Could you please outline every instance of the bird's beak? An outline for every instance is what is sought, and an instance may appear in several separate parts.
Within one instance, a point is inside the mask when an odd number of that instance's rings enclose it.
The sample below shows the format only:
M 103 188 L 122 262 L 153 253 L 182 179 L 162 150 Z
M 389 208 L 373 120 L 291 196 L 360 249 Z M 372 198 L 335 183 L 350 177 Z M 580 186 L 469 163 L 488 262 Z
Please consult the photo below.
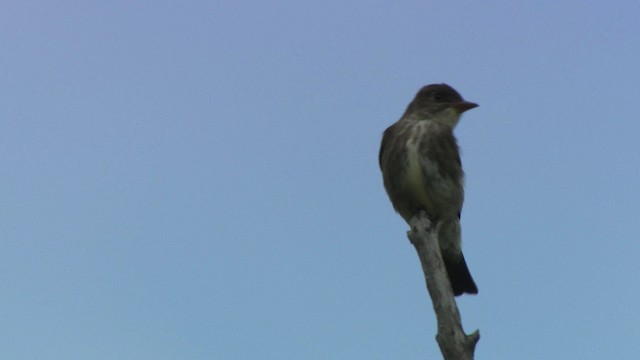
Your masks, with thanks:
M 479 106 L 478 104 L 466 101 L 459 101 L 461 102 L 453 103 L 451 106 L 455 109 L 462 113 L 466 111 Z

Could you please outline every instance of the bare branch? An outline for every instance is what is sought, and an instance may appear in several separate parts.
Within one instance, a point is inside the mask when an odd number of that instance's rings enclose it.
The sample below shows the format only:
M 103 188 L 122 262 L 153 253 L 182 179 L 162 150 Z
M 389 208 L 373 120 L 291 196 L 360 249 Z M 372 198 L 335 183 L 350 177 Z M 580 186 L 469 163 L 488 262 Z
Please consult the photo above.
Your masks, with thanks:
M 444 265 L 438 242 L 438 232 L 439 224 L 434 226 L 426 213 L 422 212 L 411 219 L 411 230 L 406 234 L 418 253 L 425 277 L 429 294 L 432 300 L 438 323 L 438 333 L 436 338 L 445 360 L 472 360 L 474 356 L 474 350 L 480 336 L 478 330 L 469 335 L 465 334 L 461 324 L 461 319 Z

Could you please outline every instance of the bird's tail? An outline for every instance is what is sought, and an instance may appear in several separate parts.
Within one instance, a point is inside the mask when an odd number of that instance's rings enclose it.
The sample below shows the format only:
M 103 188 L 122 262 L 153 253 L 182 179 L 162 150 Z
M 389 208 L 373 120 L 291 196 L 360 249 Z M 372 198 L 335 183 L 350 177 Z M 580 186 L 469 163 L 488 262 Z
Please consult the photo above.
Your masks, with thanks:
M 461 253 L 459 257 L 451 258 L 443 258 L 445 267 L 448 274 L 454 295 L 454 296 L 458 296 L 464 293 L 473 294 L 478 294 L 478 289 L 470 273 L 463 255 Z

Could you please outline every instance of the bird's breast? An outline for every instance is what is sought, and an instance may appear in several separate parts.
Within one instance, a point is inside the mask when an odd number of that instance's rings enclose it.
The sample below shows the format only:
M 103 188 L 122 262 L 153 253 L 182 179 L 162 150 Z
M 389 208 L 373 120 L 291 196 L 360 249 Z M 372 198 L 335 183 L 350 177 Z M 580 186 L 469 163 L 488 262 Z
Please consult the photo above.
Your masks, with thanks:
M 456 147 L 449 148 L 444 146 L 445 142 L 429 133 L 432 129 L 428 128 L 429 124 L 418 124 L 413 129 L 412 134 L 405 143 L 406 155 L 403 190 L 404 197 L 407 208 L 403 217 L 409 217 L 415 215 L 415 211 L 423 209 L 434 216 L 443 217 L 456 217 L 462 206 L 463 197 L 462 174 L 457 157 Z M 429 147 L 436 148 L 429 151 Z
M 406 144 L 407 156 L 406 181 L 407 192 L 413 197 L 414 201 L 427 209 L 432 207 L 431 201 L 425 187 L 426 180 L 422 165 L 421 157 L 419 149 L 420 141 L 421 141 L 420 136 L 411 136 Z M 422 134 L 423 130 L 421 125 L 415 131 L 416 134 Z

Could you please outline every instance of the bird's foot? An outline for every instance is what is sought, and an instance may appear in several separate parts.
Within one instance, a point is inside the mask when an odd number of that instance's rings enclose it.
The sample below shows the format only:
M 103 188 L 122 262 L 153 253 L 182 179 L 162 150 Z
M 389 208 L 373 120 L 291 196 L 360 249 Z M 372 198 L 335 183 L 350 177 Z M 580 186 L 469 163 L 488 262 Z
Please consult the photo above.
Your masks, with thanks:
M 414 246 L 414 239 L 419 238 L 418 234 L 429 232 L 436 230 L 437 225 L 437 221 L 432 219 L 423 209 L 420 212 L 411 218 L 410 223 L 410 230 L 406 233 Z

